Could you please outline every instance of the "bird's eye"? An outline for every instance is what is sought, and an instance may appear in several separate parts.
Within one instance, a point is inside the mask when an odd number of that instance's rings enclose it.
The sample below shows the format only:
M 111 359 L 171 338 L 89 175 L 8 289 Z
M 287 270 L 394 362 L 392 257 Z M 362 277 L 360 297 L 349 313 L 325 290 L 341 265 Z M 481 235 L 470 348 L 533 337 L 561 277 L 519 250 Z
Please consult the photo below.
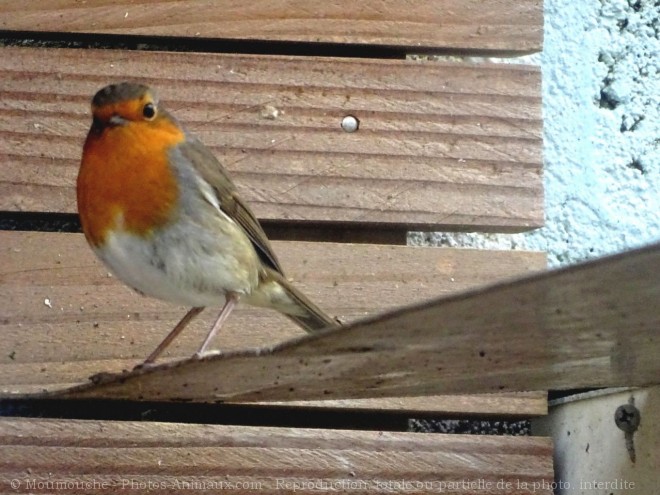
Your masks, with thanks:
M 156 109 L 153 103 L 148 103 L 144 105 L 143 110 L 143 115 L 146 119 L 150 120 L 154 118 L 156 114 Z

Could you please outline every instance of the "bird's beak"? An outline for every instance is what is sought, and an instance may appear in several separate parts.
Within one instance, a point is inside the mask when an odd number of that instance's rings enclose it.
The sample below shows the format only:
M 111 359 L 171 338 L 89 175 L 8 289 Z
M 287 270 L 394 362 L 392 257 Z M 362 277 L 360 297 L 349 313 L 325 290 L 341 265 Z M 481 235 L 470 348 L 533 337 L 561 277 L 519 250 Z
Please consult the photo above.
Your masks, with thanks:
M 112 115 L 108 121 L 109 125 L 116 126 L 125 125 L 128 121 L 124 118 L 119 115 L 115 114 L 113 115 Z

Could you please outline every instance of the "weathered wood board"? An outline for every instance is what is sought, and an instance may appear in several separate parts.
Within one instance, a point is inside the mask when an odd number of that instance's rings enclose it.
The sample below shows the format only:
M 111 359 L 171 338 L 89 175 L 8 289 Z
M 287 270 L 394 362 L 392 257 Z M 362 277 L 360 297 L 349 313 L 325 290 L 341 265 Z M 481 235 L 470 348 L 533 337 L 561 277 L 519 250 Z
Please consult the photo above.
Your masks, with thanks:
M 53 390 L 84 382 L 94 373 L 130 369 L 150 352 L 187 309 L 140 296 L 110 277 L 79 234 L 20 232 L 0 232 L 0 315 L 0 388 L 5 394 Z M 289 242 L 275 242 L 274 246 L 290 277 L 330 313 L 348 321 L 442 294 L 448 294 L 489 283 L 517 274 L 541 270 L 546 265 L 543 253 L 421 248 L 392 246 Z M 409 400 L 361 400 L 299 404 L 304 406 L 380 408 L 392 410 L 463 412 L 467 413 L 544 414 L 546 406 L 543 392 L 526 395 L 463 397 L 421 397 Z M 271 311 L 239 306 L 218 339 L 216 347 L 228 351 L 271 345 L 302 334 L 289 320 Z M 208 309 L 174 344 L 167 359 L 188 357 L 196 350 L 219 309 Z
M 541 0 L 497 0 L 484 3 L 480 0 L 424 0 L 415 2 L 395 0 L 365 0 L 358 2 L 347 0 L 320 1 L 298 0 L 281 1 L 257 0 L 248 3 L 238 0 L 206 1 L 202 0 L 145 2 L 107 0 L 84 2 L 72 0 L 42 0 L 38 2 L 16 2 L 5 0 L 0 2 L 0 29 L 7 30 L 120 34 L 124 35 L 171 36 L 244 40 L 343 43 L 396 46 L 416 52 L 437 49 L 452 49 L 517 53 L 540 51 L 542 42 L 543 4 Z
M 0 210 L 75 212 L 74 186 L 83 143 L 90 121 L 89 100 L 102 85 L 125 79 L 140 79 L 156 87 L 164 104 L 207 144 L 230 170 L 242 194 L 261 219 L 301 222 L 348 222 L 402 228 L 521 231 L 543 224 L 542 139 L 540 72 L 537 67 L 503 64 L 429 63 L 411 61 L 270 57 L 190 53 L 161 53 L 113 50 L 47 49 L 0 47 Z M 361 125 L 356 133 L 343 132 L 340 123 L 347 114 L 357 117 Z
M 170 494 L 193 490 L 205 493 L 228 491 L 235 493 L 315 493 L 330 491 L 357 493 L 439 493 L 470 494 L 486 493 L 493 494 L 550 494 L 553 476 L 551 439 L 531 437 L 444 435 L 366 431 L 326 430 L 161 423 L 0 418 L 0 485 L 12 488 L 11 493 L 34 493 L 38 482 L 63 482 L 56 493 L 100 493 L 135 494 L 147 491 Z
M 660 379 L 660 337 L 660 312 L 656 309 L 660 296 L 660 243 L 638 250 L 564 269 L 441 299 L 363 320 L 343 328 L 297 339 L 270 349 L 260 349 L 173 363 L 105 379 L 99 383 L 56 394 L 60 397 L 219 400 L 243 401 L 364 398 L 381 396 L 556 389 L 583 387 L 638 386 L 657 384 Z
M 0 212 L 75 213 L 74 185 L 82 143 L 89 124 L 89 99 L 102 85 L 129 78 L 156 86 L 165 105 L 210 147 L 232 172 L 242 193 L 261 217 L 280 229 L 374 229 L 364 239 L 399 238 L 407 230 L 473 230 L 515 232 L 543 225 L 540 70 L 534 67 L 475 63 L 206 54 L 51 48 L 0 47 Z M 0 492 L 121 493 L 208 491 L 319 493 L 319 487 L 360 493 L 551 493 L 552 447 L 549 438 L 494 437 L 131 422 L 0 418 Z M 478 334 L 482 307 L 452 307 L 467 296 L 456 296 L 440 309 L 423 307 L 421 320 L 405 310 L 311 340 L 303 337 L 289 321 L 270 312 L 241 307 L 217 341 L 226 358 L 168 366 L 96 388 L 82 387 L 73 396 L 245 401 L 290 406 L 528 417 L 546 412 L 543 392 L 464 395 L 478 389 L 491 393 L 497 373 L 515 388 L 523 382 L 519 368 L 510 377 L 490 349 L 515 336 L 519 320 L 495 311 L 492 325 L 503 335 Z M 542 1 L 366 1 L 362 2 L 238 1 L 99 1 L 47 0 L 19 5 L 0 0 L 0 28 L 5 36 L 104 44 L 152 42 L 188 50 L 229 50 L 316 54 L 315 49 L 386 55 L 434 51 L 457 54 L 517 54 L 541 50 Z M 91 373 L 129 369 L 152 349 L 185 310 L 140 297 L 106 274 L 78 235 L 0 232 L 0 389 L 4 398 L 57 389 L 83 382 Z M 440 295 L 450 295 L 544 267 L 543 254 L 279 241 L 274 244 L 292 280 L 324 308 L 348 322 Z M 185 358 L 196 348 L 215 312 L 207 311 L 173 347 L 167 359 Z M 359 119 L 359 132 L 345 133 L 339 123 L 348 114 Z M 427 367 L 434 357 L 442 360 L 442 370 Z M 475 358 L 477 342 L 489 354 Z M 456 395 L 429 395 L 440 388 Z M 537 368 L 552 360 L 542 355 Z

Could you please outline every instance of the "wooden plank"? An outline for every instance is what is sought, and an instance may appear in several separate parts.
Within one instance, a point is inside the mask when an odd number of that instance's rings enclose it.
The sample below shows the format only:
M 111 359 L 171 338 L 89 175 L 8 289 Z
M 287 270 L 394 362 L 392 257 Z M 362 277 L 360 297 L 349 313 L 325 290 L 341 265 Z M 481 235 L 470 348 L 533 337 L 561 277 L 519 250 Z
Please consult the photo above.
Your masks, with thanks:
M 390 227 L 517 231 L 540 226 L 543 222 L 541 106 L 539 68 L 519 65 L 284 57 L 235 56 L 218 54 L 160 53 L 132 51 L 4 48 L 0 52 L 0 210 L 75 212 L 74 186 L 83 142 L 90 120 L 88 104 L 93 93 L 107 83 L 127 78 L 145 80 L 160 91 L 162 100 L 230 169 L 244 198 L 253 206 L 259 218 L 303 222 L 352 222 Z M 343 132 L 339 122 L 348 114 L 358 117 L 361 129 L 353 133 Z
M 107 0 L 82 3 L 74 0 L 44 0 L 22 4 L 4 0 L 0 4 L 0 29 L 9 30 L 160 36 L 173 36 L 245 40 L 372 44 L 403 47 L 415 52 L 441 49 L 480 50 L 511 53 L 540 51 L 542 42 L 543 5 L 541 0 L 497 0 L 484 3 L 480 0 L 459 0 L 402 2 L 397 0 L 364 0 L 360 2 L 345 0 L 324 1 L 294 0 L 283 1 L 255 0 L 247 4 L 240 0 L 152 2 L 146 7 L 142 2 Z
M 147 355 L 185 312 L 184 308 L 141 297 L 108 275 L 79 234 L 0 232 L 1 255 L 0 260 L 0 388 L 5 394 L 53 390 L 86 381 L 88 376 L 101 371 L 118 371 L 131 368 Z M 332 314 L 348 321 L 440 294 L 448 294 L 485 284 L 514 274 L 543 269 L 546 259 L 542 253 L 421 248 L 390 246 L 275 242 L 275 250 L 294 281 Z M 300 402 L 305 407 L 346 407 L 424 412 L 458 412 L 480 414 L 537 415 L 546 413 L 546 394 L 535 393 L 526 395 L 443 397 L 421 397 L 410 400 L 406 399 Z M 217 346 L 226 351 L 274 344 L 302 334 L 289 320 L 270 311 L 240 305 L 217 340 Z M 170 356 L 180 358 L 190 356 L 196 349 L 217 312 L 209 309 L 174 343 Z
M 202 360 L 186 360 L 103 380 L 95 385 L 84 386 L 54 396 L 147 399 L 230 399 L 234 401 L 290 400 L 435 394 L 621 386 L 646 386 L 660 381 L 660 341 L 658 334 L 660 319 L 656 301 L 660 300 L 660 243 L 641 249 L 572 267 L 441 299 L 360 321 L 346 327 L 291 341 L 273 348 L 211 356 Z
M 64 481 L 56 493 L 144 493 L 149 485 L 149 491 L 166 494 L 194 489 L 217 493 L 222 489 L 236 493 L 315 493 L 330 491 L 370 493 L 534 494 L 550 494 L 553 475 L 551 439 L 541 437 L 456 435 L 436 435 L 395 432 L 330 430 L 162 423 L 0 418 L 0 484 L 13 487 L 12 493 L 34 493 L 34 483 L 45 482 L 55 483 Z
M 283 406 L 292 406 L 310 408 L 368 410 L 381 412 L 388 411 L 410 414 L 423 415 L 431 414 L 436 415 L 466 416 L 524 418 L 543 416 L 548 413 L 547 392 L 541 391 L 526 392 L 497 393 L 485 394 L 468 394 L 432 395 L 378 398 L 310 401 L 263 402 L 263 404 Z

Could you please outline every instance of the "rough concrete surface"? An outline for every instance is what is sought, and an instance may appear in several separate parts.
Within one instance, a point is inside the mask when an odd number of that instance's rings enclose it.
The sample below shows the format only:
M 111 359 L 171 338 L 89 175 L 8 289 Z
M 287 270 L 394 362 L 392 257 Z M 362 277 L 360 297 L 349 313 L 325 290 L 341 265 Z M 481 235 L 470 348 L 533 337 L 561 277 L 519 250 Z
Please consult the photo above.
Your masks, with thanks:
M 544 228 L 524 234 L 410 233 L 408 243 L 472 247 L 543 250 L 547 252 L 550 266 L 565 265 L 660 240 L 660 3 L 656 0 L 545 0 L 544 52 L 526 61 L 540 61 L 543 75 L 544 145 L 546 224 Z

